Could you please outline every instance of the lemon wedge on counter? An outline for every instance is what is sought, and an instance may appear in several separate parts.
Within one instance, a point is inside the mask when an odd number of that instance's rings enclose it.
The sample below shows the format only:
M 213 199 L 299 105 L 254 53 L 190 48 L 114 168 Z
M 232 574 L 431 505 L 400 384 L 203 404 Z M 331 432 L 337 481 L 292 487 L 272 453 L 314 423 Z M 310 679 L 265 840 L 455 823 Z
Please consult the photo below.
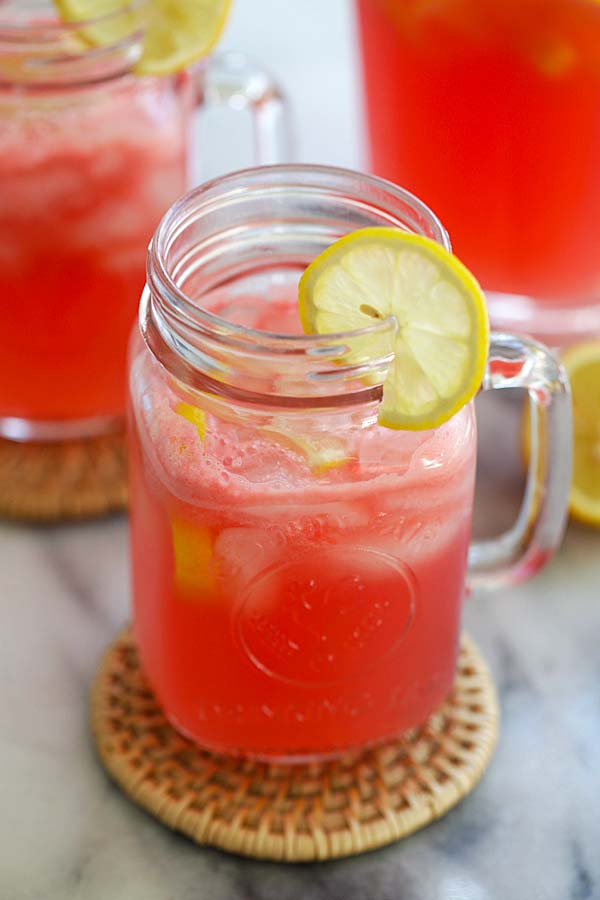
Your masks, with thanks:
M 587 524 L 600 526 L 600 341 L 591 341 L 570 348 L 562 354 L 562 361 L 569 376 L 571 385 L 573 406 L 573 477 L 569 500 L 570 510 L 573 517 Z

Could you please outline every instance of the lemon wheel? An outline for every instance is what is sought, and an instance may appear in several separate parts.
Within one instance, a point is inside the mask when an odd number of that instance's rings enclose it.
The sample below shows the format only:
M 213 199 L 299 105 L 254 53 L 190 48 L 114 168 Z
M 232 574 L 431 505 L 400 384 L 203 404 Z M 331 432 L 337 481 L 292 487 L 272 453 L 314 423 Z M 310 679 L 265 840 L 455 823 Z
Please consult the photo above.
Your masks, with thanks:
M 361 329 L 390 317 L 395 317 L 397 327 L 394 343 L 394 360 L 388 371 L 379 412 L 379 423 L 390 428 L 409 430 L 431 429 L 448 420 L 472 398 L 481 384 L 487 361 L 489 329 L 485 298 L 476 280 L 456 257 L 430 239 L 391 228 L 368 228 L 350 233 L 333 244 L 311 263 L 302 276 L 299 287 L 299 310 L 304 332 L 322 334 Z

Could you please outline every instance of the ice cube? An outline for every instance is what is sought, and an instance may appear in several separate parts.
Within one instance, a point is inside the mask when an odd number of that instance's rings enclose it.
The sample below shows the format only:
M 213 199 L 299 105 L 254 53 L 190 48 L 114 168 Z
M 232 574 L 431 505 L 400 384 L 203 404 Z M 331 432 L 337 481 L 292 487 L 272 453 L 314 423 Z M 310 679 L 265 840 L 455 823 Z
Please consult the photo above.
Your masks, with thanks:
M 460 512 L 440 511 L 436 514 L 429 513 L 421 517 L 415 514 L 404 517 L 392 516 L 381 520 L 378 525 L 365 535 L 365 545 L 414 566 L 438 554 L 443 553 L 451 542 L 458 539 L 459 535 L 468 533 L 470 518 L 469 509 Z
M 220 577 L 233 584 L 237 591 L 240 585 L 249 582 L 262 571 L 270 567 L 282 558 L 281 549 L 278 544 L 276 537 L 259 528 L 247 527 L 233 527 L 222 530 L 214 542 L 214 558 Z

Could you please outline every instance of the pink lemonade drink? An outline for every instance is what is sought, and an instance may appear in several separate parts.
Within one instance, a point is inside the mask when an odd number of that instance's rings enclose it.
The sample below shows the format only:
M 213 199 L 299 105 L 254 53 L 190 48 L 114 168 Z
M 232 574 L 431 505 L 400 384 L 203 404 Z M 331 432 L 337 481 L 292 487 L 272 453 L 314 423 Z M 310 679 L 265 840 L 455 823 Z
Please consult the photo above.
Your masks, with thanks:
M 198 744 L 216 751 L 292 761 L 329 755 L 387 738 L 424 721 L 449 693 L 455 672 L 470 534 L 477 436 L 471 403 L 435 430 L 411 432 L 383 428 L 377 421 L 382 382 L 389 368 L 395 323 L 388 317 L 367 330 L 311 336 L 301 334 L 297 282 L 306 265 L 343 233 L 381 223 L 430 237 L 447 247 L 447 236 L 433 214 L 413 196 L 390 184 L 362 174 L 315 166 L 277 166 L 237 173 L 200 187 L 176 204 L 163 219 L 150 247 L 147 284 L 140 310 L 141 335 L 132 342 L 130 366 L 130 490 L 134 628 L 145 672 L 170 721 Z M 536 506 L 527 540 L 506 538 L 500 550 L 472 547 L 476 571 L 501 583 L 524 577 L 548 557 L 560 536 L 569 474 L 547 456 L 541 470 L 549 477 L 532 495 L 545 497 L 550 483 L 555 494 Z M 490 361 L 495 386 L 504 386 L 502 367 L 512 360 L 509 384 L 535 385 L 545 437 L 556 432 L 554 390 L 567 397 L 552 356 L 507 338 Z M 551 382 L 533 364 L 541 360 L 553 370 Z M 560 432 L 568 460 L 567 429 Z
M 470 406 L 435 432 L 397 433 L 373 423 L 374 407 L 330 417 L 328 432 L 310 415 L 265 416 L 262 424 L 244 423 L 243 411 L 209 398 L 192 408 L 144 353 L 132 365 L 132 389 L 143 401 L 135 406 L 132 455 L 132 539 L 137 638 L 144 649 L 144 664 L 174 724 L 207 748 L 285 757 L 291 753 L 328 753 L 390 735 L 423 721 L 447 694 L 453 678 L 470 528 L 475 462 L 475 430 Z M 244 297 L 243 322 L 273 332 L 300 331 L 295 291 L 286 301 L 265 312 L 263 297 Z M 191 409 L 204 410 L 203 439 L 198 431 Z M 334 446 L 340 461 L 331 461 L 331 433 L 345 435 Z M 227 320 L 227 306 L 217 312 Z
M 28 9 L 12 1 L 0 8 L 0 379 L 0 435 L 19 439 L 69 436 L 100 431 L 123 418 L 126 392 L 126 347 L 144 279 L 146 248 L 162 213 L 186 188 L 187 131 L 191 92 L 188 78 L 137 78 L 129 72 L 128 54 L 134 45 L 94 52 L 51 19 L 23 19 Z

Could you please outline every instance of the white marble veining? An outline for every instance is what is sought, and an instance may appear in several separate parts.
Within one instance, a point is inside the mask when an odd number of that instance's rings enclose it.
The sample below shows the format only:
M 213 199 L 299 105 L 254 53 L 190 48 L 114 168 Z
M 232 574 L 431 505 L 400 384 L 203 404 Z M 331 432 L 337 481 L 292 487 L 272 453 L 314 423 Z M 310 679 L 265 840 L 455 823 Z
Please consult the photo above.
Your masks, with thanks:
M 477 790 L 441 821 L 395 846 L 354 859 L 299 867 L 254 863 L 197 847 L 163 828 L 125 799 L 104 775 L 94 756 L 87 723 L 87 691 L 101 651 L 128 617 L 128 569 L 125 519 L 50 529 L 0 524 L 0 900 L 312 900 L 594 900 L 600 890 L 600 533 L 571 525 L 559 555 L 533 583 L 500 594 L 472 598 L 467 604 L 466 623 L 485 653 L 497 680 L 502 708 L 501 740 L 491 767 Z M 279 71 L 290 95 L 294 95 L 299 158 L 356 165 L 359 151 L 348 8 L 343 0 L 310 0 L 286 5 L 277 0 L 239 0 L 226 40 L 227 46 L 247 48 Z M 486 492 L 487 506 L 503 512 L 512 495 L 501 480 Z M 208 167 L 218 170 L 217 153 Z

